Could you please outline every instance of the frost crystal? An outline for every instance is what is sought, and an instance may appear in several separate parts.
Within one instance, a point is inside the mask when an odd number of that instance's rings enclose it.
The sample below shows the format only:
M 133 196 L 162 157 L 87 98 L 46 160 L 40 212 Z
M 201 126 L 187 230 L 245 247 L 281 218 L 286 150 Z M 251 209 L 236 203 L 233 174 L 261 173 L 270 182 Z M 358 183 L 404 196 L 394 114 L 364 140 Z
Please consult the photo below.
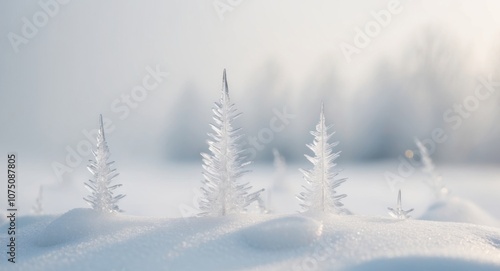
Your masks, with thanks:
M 103 125 L 102 115 L 101 114 L 99 119 L 100 123 L 100 126 L 97 137 L 97 149 L 92 151 L 95 161 L 91 160 L 87 168 L 92 174 L 94 178 L 85 183 L 85 186 L 92 194 L 83 199 L 90 204 L 94 210 L 104 213 L 108 213 L 121 212 L 116 203 L 126 195 L 120 194 L 114 197 L 113 191 L 122 185 L 120 184 L 111 185 L 112 180 L 117 176 L 116 169 L 111 169 L 111 165 L 115 162 L 108 162 L 110 155 L 105 136 Z
M 335 165 L 334 160 L 339 157 L 340 152 L 334 153 L 332 150 L 339 142 L 327 143 L 334 133 L 327 133 L 331 126 L 326 126 L 325 121 L 323 105 L 321 107 L 320 120 L 316 127 L 316 131 L 310 131 L 314 138 L 313 143 L 306 146 L 313 151 L 314 157 L 305 155 L 308 160 L 313 164 L 313 168 L 309 170 L 300 169 L 304 178 L 308 185 L 304 186 L 305 192 L 300 193 L 297 197 L 299 199 L 304 210 L 327 212 L 339 214 L 344 213 L 349 213 L 343 206 L 340 200 L 347 196 L 345 194 L 337 195 L 336 188 L 346 181 L 346 178 L 336 179 L 338 172 L 333 170 Z
M 210 154 L 202 153 L 203 163 L 203 175 L 204 177 L 202 191 L 203 196 L 199 202 L 199 207 L 202 212 L 201 215 L 216 216 L 223 216 L 232 213 L 239 213 L 244 212 L 249 205 L 255 201 L 260 202 L 260 194 L 264 189 L 251 193 L 247 192 L 252 188 L 248 183 L 240 184 L 237 180 L 249 171 L 243 168 L 251 162 L 245 162 L 246 157 L 242 155 L 245 150 L 242 150 L 238 142 L 242 135 L 239 134 L 240 128 L 233 128 L 233 121 L 240 115 L 237 111 L 234 105 L 230 100 L 228 90 L 225 69 L 223 73 L 222 91 L 220 101 L 216 102 L 213 111 L 213 117 L 214 123 L 210 125 L 214 133 L 207 134 L 210 138 L 207 142 L 209 146 Z
M 287 192 L 286 173 L 287 167 L 285 158 L 281 155 L 277 149 L 272 149 L 274 159 L 273 163 L 274 167 L 274 176 L 272 185 L 268 191 L 267 196 L 268 212 L 272 212 L 274 208 L 275 204 L 273 198 L 274 194 L 277 192 Z
M 273 153 L 274 161 L 273 159 L 274 171 L 275 169 L 274 174 L 273 191 L 276 190 L 285 190 L 285 188 L 287 184 L 285 178 L 286 180 L 286 174 L 287 166 L 285 158 L 281 155 L 277 149 L 273 149 Z
M 389 212 L 390 215 L 395 218 L 404 220 L 410 218 L 410 217 L 411 216 L 407 215 L 415 209 L 412 209 L 405 211 L 402 209 L 401 198 L 401 190 L 399 190 L 398 194 L 397 205 L 396 209 L 390 208 L 388 208 Z
M 415 142 L 419 150 L 421 157 L 422 167 L 421 169 L 423 173 L 427 175 L 426 183 L 432 190 L 435 194 L 437 198 L 441 199 L 446 197 L 449 193 L 448 188 L 444 185 L 442 181 L 442 176 L 435 172 L 435 167 L 426 147 L 421 141 L 415 138 Z
M 43 214 L 43 208 L 42 204 L 43 194 L 43 186 L 40 185 L 39 188 L 38 195 L 35 202 L 35 205 L 32 206 L 32 211 L 35 215 L 39 215 Z

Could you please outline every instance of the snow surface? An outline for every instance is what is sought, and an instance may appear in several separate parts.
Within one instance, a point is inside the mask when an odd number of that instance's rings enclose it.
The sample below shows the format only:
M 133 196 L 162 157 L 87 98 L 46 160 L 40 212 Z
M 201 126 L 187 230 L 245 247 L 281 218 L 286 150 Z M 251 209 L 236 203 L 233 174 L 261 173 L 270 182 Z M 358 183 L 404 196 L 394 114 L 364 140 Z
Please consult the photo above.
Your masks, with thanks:
M 434 195 L 422 181 L 423 175 L 416 173 L 392 189 L 384 179 L 384 171 L 397 169 L 397 163 L 362 165 L 342 165 L 344 175 L 350 178 L 338 191 L 348 195 L 344 203 L 356 215 L 346 216 L 326 216 L 315 214 L 296 214 L 300 207 L 295 195 L 301 191 L 303 180 L 298 168 L 304 165 L 288 165 L 280 175 L 282 185 L 274 189 L 274 168 L 256 165 L 246 179 L 255 187 L 266 187 L 264 199 L 272 198 L 272 207 L 269 214 L 248 214 L 217 218 L 181 218 L 180 206 L 193 206 L 198 201 L 202 167 L 198 164 L 169 166 L 136 164 L 116 165 L 122 173 L 119 178 L 127 195 L 119 205 L 126 211 L 115 215 L 100 215 L 89 209 L 78 207 L 89 207 L 81 198 L 87 193 L 82 183 L 90 176 L 84 169 L 72 175 L 72 181 L 60 184 L 48 181 L 44 186 L 43 209 L 49 215 L 27 216 L 38 195 L 39 179 L 51 180 L 41 171 L 27 171 L 23 175 L 24 185 L 19 197 L 17 263 L 8 265 L 5 254 L 1 251 L 0 270 L 257 270 L 500 270 L 500 229 L 483 225 L 494 225 L 500 218 L 497 192 L 500 188 L 498 169 L 483 167 L 440 167 L 451 193 L 448 202 L 436 203 Z M 398 188 L 402 189 L 404 209 L 414 208 L 413 219 L 401 221 L 390 218 L 386 208 L 394 206 Z M 6 224 L 0 225 L 0 244 L 5 244 L 7 237 Z M 466 221 L 470 224 L 419 220 L 418 219 Z M 259 212 L 255 205 L 251 212 Z
M 162 218 L 140 217 L 118 214 L 99 214 L 89 209 L 74 209 L 60 216 L 29 216 L 18 218 L 19 232 L 24 233 L 18 244 L 19 250 L 18 263 L 7 265 L 6 261 L 0 261 L 0 270 L 248 270 L 469 270 L 500 270 L 500 229 L 470 224 L 416 220 L 398 220 L 386 218 L 358 216 L 342 216 L 317 214 L 275 215 L 264 214 L 260 215 L 247 214 L 222 217 Z M 6 224 L 1 227 L 1 242 L 5 241 Z
M 302 216 L 289 216 L 266 221 L 249 227 L 241 232 L 242 234 L 249 245 L 261 249 L 286 249 L 298 247 L 311 244 L 313 242 L 322 234 L 322 224 L 313 219 Z
M 470 223 L 481 225 L 496 226 L 500 226 L 500 223 L 488 213 L 471 201 L 457 197 L 449 197 L 437 201 L 429 207 L 425 213 L 419 218 L 424 220 L 445 221 Z

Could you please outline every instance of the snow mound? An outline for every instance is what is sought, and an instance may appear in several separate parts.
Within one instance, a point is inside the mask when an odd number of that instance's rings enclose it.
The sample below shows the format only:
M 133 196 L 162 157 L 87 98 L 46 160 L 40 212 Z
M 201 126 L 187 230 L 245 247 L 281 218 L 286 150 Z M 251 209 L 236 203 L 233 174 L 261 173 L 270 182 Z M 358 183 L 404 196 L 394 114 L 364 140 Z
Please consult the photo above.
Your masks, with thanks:
M 307 245 L 317 240 L 322 233 L 322 223 L 310 218 L 297 216 L 289 216 L 275 219 L 257 224 L 249 227 L 242 231 L 242 234 L 246 242 L 251 246 L 261 249 L 269 249 L 273 250 L 278 249 L 288 249 Z
M 111 231 L 111 226 L 117 219 L 118 214 L 101 214 L 91 209 L 77 208 L 69 211 L 53 221 L 43 230 L 36 242 L 38 246 L 49 246 L 66 243 L 87 238 L 99 234 L 107 233 Z
M 450 197 L 436 202 L 428 208 L 428 210 L 419 218 L 423 220 L 441 221 L 458 222 L 476 224 L 480 225 L 495 226 L 499 226 L 499 222 L 488 213 L 471 201 L 455 197 Z
M 101 215 L 88 209 L 75 209 L 55 219 L 51 216 L 19 217 L 19 231 L 24 235 L 19 240 L 19 261 L 8 270 L 52 271 L 123 270 L 218 270 L 344 270 L 348 271 L 381 270 L 425 270 L 430 271 L 453 270 L 500 270 L 500 229 L 463 223 L 389 219 L 380 217 L 344 216 L 325 214 L 306 214 L 286 216 L 268 215 L 243 215 L 223 217 L 181 218 L 138 217 L 121 214 L 113 215 Z M 7 238 L 6 224 L 0 227 L 0 241 Z

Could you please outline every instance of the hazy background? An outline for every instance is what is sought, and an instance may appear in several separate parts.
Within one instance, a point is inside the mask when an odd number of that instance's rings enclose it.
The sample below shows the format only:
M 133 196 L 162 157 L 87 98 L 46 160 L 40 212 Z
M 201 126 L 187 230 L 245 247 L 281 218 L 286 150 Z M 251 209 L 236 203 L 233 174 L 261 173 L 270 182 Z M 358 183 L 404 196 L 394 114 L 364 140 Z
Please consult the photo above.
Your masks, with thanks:
M 339 47 L 344 42 L 353 45 L 356 27 L 364 28 L 373 18 L 371 13 L 386 9 L 389 1 L 339 1 L 321 0 L 241 1 L 220 19 L 212 1 L 132 1 L 71 1 L 60 8 L 27 44 L 20 44 L 16 53 L 8 38 L 10 32 L 20 35 L 24 17 L 33 22 L 33 15 L 42 10 L 37 1 L 3 1 L 0 15 L 0 88 L 1 153 L 17 151 L 21 161 L 29 161 L 48 172 L 53 170 L 54 163 L 65 163 L 69 148 L 74 149 L 85 137 L 81 130 L 96 129 L 100 112 L 116 127 L 108 136 L 113 160 L 135 163 L 201 162 L 199 153 L 205 150 L 212 105 L 219 97 L 223 67 L 227 69 L 231 97 L 243 114 L 239 122 L 247 136 L 257 136 L 274 116 L 273 109 L 281 111 L 285 108 L 296 117 L 258 153 L 257 162 L 271 161 L 273 148 L 277 148 L 288 161 L 304 162 L 305 144 L 313 140 L 309 133 L 317 122 L 321 100 L 324 101 L 328 123 L 334 124 L 342 162 L 376 161 L 396 158 L 413 146 L 413 137 L 430 138 L 434 128 L 442 127 L 450 138 L 438 146 L 434 155 L 436 161 L 444 163 L 500 163 L 500 95 L 496 92 L 487 99 L 455 130 L 443 118 L 443 113 L 474 93 L 479 78 L 491 75 L 494 81 L 500 81 L 500 39 L 500 3 L 493 1 L 400 1 L 402 12 L 392 16 L 391 22 L 349 63 Z M 112 108 L 112 103 L 141 83 L 147 73 L 146 68 L 158 66 L 170 75 L 124 118 Z M 82 157 L 81 170 L 89 157 Z

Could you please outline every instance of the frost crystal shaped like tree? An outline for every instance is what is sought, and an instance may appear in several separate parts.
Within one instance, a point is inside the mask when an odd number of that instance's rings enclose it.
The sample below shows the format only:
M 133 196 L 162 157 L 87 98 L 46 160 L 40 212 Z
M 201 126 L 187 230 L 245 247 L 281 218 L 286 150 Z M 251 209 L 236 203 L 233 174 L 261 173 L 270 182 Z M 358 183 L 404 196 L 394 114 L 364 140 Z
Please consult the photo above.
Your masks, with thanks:
M 405 220 L 403 219 L 411 218 L 409 217 L 411 216 L 407 215 L 415 209 L 412 209 L 405 211 L 402 209 L 401 198 L 401 190 L 399 190 L 398 194 L 397 205 L 396 209 L 390 208 L 388 208 L 389 212 L 390 215 L 395 218 Z
M 100 123 L 100 126 L 97 137 L 97 149 L 92 151 L 95 161 L 91 160 L 87 168 L 92 174 L 94 178 L 85 183 L 86 188 L 92 193 L 88 197 L 84 198 L 92 207 L 95 210 L 104 213 L 122 212 L 117 205 L 118 200 L 126 196 L 121 194 L 114 196 L 113 191 L 122 185 L 120 184 L 111 185 L 112 180 L 117 176 L 116 169 L 111 169 L 111 165 L 115 162 L 108 162 L 110 155 L 105 136 L 103 125 L 102 115 L 101 114 L 99 119 Z
M 427 175 L 427 179 L 426 183 L 433 191 L 438 199 L 442 199 L 446 197 L 449 193 L 448 188 L 444 185 L 442 181 L 442 177 L 435 171 L 435 166 L 428 152 L 428 150 L 422 142 L 415 137 L 415 142 L 419 150 L 421 157 L 422 167 L 421 169 L 423 173 Z
M 233 128 L 233 121 L 241 114 L 236 112 L 234 104 L 230 102 L 225 69 L 223 73 L 222 91 L 220 101 L 216 102 L 213 111 L 213 117 L 214 123 L 210 125 L 214 133 L 208 133 L 210 138 L 208 142 L 210 154 L 202 153 L 203 163 L 203 175 L 204 177 L 202 191 L 203 196 L 199 202 L 199 207 L 202 212 L 201 215 L 218 216 L 223 216 L 232 213 L 239 213 L 245 211 L 247 206 L 253 202 L 260 200 L 260 194 L 264 189 L 251 193 L 247 192 L 252 188 L 248 183 L 239 184 L 237 180 L 248 171 L 243 168 L 251 162 L 245 162 L 245 158 L 238 142 L 241 137 L 239 133 L 240 128 Z
M 327 133 L 331 126 L 326 126 L 325 121 L 323 105 L 321 107 L 320 120 L 316 127 L 316 131 L 310 131 L 314 138 L 313 143 L 306 146 L 313 151 L 314 157 L 305 155 L 308 160 L 313 164 L 313 168 L 309 170 L 300 169 L 304 176 L 303 176 L 308 185 L 303 187 L 306 191 L 301 193 L 297 196 L 301 203 L 301 205 L 305 210 L 326 212 L 340 214 L 349 212 L 343 206 L 341 199 L 347 196 L 345 194 L 337 195 L 336 188 L 346 181 L 346 178 L 336 179 L 338 172 L 333 170 L 336 163 L 334 163 L 335 159 L 339 157 L 340 152 L 334 153 L 332 149 L 339 142 L 327 143 L 334 133 Z

